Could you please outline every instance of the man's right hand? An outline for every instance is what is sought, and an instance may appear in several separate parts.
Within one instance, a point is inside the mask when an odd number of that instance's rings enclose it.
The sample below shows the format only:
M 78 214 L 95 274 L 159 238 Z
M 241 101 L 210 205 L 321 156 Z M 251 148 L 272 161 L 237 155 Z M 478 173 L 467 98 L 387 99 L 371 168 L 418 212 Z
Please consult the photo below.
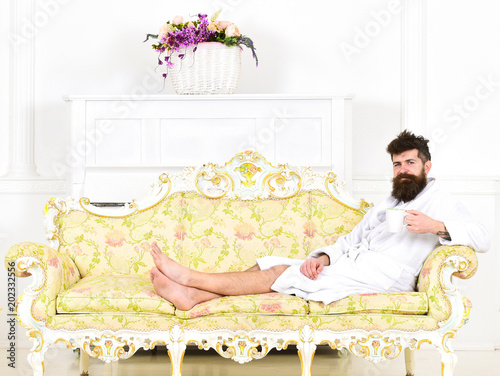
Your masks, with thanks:
M 312 258 L 305 260 L 300 269 L 301 273 L 310 279 L 315 281 L 324 268 L 324 266 L 329 266 L 329 257 L 325 254 L 324 254 L 317 258 Z

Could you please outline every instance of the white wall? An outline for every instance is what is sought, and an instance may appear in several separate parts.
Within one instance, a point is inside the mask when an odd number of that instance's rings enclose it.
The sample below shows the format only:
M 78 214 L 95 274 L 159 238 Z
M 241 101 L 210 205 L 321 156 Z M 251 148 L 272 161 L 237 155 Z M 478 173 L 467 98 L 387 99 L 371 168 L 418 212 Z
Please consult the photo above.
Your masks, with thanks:
M 154 95 L 162 90 L 163 81 L 154 71 L 157 56 L 148 43 L 142 43 L 146 33 L 156 33 L 162 23 L 178 14 L 186 16 L 202 12 L 211 13 L 223 5 L 222 18 L 238 23 L 240 30 L 254 40 L 261 65 L 256 69 L 249 50 L 244 53 L 242 76 L 237 93 L 355 93 L 353 121 L 353 174 L 357 183 L 355 194 L 375 203 L 386 193 L 384 182 L 391 176 L 391 170 L 384 146 L 401 130 L 402 97 L 401 92 L 401 16 L 391 0 L 312 0 L 306 3 L 298 0 L 265 0 L 163 1 L 37 0 L 38 24 L 35 35 L 35 161 L 42 178 L 63 178 L 55 166 L 64 162 L 69 150 L 69 107 L 62 99 L 63 94 L 139 94 L 145 91 Z M 455 191 L 471 210 L 486 221 L 494 235 L 491 252 L 480 256 L 480 270 L 474 280 L 462 282 L 475 307 L 470 322 L 458 336 L 455 347 L 486 348 L 500 347 L 500 293 L 498 239 L 500 216 L 498 181 L 500 170 L 498 153 L 500 108 L 497 104 L 500 96 L 500 63 L 498 13 L 492 0 L 441 0 L 427 2 L 427 47 L 424 133 L 434 141 L 434 175 L 445 178 L 450 189 L 467 182 L 467 187 Z M 21 195 L 14 188 L 0 196 L 0 205 L 5 210 L 0 220 L 0 256 L 4 255 L 9 246 L 21 240 L 44 241 L 41 225 L 41 203 L 51 194 L 64 192 L 62 188 L 55 192 L 46 191 Z M 7 135 L 9 92 L 8 80 L 10 48 L 7 37 L 10 13 L 9 2 L 0 2 L 0 117 L 0 174 L 7 170 L 9 142 Z M 4 311 L 0 315 L 0 346 L 6 342 Z M 168 81 L 164 93 L 174 93 Z M 0 268 L 0 280 L 6 280 L 5 270 Z M 481 90 L 484 80 L 494 82 Z M 7 298 L 0 293 L 0 306 Z M 0 190 L 8 182 L 0 180 Z M 26 345 L 27 341 L 21 337 L 19 344 Z M 496 325 L 496 332 L 491 330 L 492 322 Z
M 464 179 L 474 185 L 463 200 L 477 216 L 485 218 L 493 236 L 491 252 L 479 256 L 480 265 L 477 277 L 462 284 L 467 287 L 463 292 L 472 300 L 474 307 L 471 317 L 474 326 L 466 326 L 457 341 L 465 340 L 470 345 L 479 347 L 479 342 L 496 342 L 496 346 L 500 348 L 500 281 L 498 274 L 500 264 L 498 207 L 500 203 L 493 190 L 484 195 L 480 193 L 496 178 L 498 194 L 498 177 L 500 173 L 498 150 L 500 142 L 500 132 L 498 128 L 500 117 L 500 52 L 494 48 L 500 43 L 500 26 L 495 17 L 500 9 L 493 1 L 462 1 L 442 0 L 428 2 L 428 43 L 427 88 L 428 134 L 435 142 L 435 175 L 453 178 L 468 177 Z M 475 179 L 485 179 L 481 184 L 474 184 Z M 491 296 L 482 293 L 481 289 L 490 291 Z M 492 331 L 492 323 L 496 323 Z
M 4 36 L 8 35 L 10 22 L 10 11 L 9 2 L 4 2 L 4 4 L 0 5 L 0 58 L 0 141 L 0 176 L 3 175 L 6 171 L 8 160 L 8 150 L 7 146 L 9 122 L 9 81 L 10 61 L 9 40 Z

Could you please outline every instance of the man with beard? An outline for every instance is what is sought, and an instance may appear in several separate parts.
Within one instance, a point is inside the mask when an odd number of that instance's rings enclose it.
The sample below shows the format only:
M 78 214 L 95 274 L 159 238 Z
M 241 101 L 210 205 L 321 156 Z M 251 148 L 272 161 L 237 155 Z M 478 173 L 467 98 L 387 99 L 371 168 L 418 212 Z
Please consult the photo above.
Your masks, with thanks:
M 308 300 L 320 301 L 327 304 L 353 294 L 413 291 L 420 271 L 426 258 L 439 243 L 445 245 L 467 245 L 480 252 L 486 251 L 489 247 L 489 237 L 483 225 L 473 219 L 461 204 L 440 190 L 435 179 L 427 177 L 431 167 L 431 158 L 426 139 L 404 130 L 387 148 L 392 160 L 394 176 L 392 195 L 370 210 L 359 224 L 348 234 L 342 237 L 334 244 L 312 252 L 306 261 L 271 256 L 258 259 L 255 266 L 246 271 L 226 273 L 205 273 L 186 268 L 164 255 L 155 242 L 151 245 L 155 265 L 150 274 L 156 292 L 182 310 L 187 310 L 199 303 L 223 296 L 278 292 L 292 294 Z M 398 233 L 389 233 L 386 228 L 386 212 L 388 208 L 406 209 L 406 229 Z

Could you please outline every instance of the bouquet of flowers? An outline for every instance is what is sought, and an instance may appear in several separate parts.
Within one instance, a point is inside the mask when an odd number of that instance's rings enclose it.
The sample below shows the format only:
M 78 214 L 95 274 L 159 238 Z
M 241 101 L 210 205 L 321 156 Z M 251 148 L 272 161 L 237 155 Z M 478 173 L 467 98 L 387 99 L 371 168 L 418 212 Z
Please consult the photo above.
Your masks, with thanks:
M 193 52 L 196 52 L 198 43 L 207 42 L 218 42 L 230 47 L 235 46 L 241 47 L 243 45 L 252 50 L 252 54 L 258 67 L 258 60 L 253 42 L 250 38 L 241 34 L 237 26 L 233 23 L 226 21 L 217 21 L 220 11 L 219 9 L 209 20 L 207 14 L 198 14 L 198 20 L 185 22 L 182 16 L 177 16 L 163 25 L 157 35 L 151 34 L 147 34 L 146 42 L 150 38 L 158 39 L 158 43 L 151 46 L 159 53 L 158 66 L 165 65 L 167 69 L 172 67 L 173 63 L 170 58 L 174 52 L 178 52 L 178 57 L 182 59 L 188 47 L 194 46 Z M 162 75 L 166 78 L 167 72 Z

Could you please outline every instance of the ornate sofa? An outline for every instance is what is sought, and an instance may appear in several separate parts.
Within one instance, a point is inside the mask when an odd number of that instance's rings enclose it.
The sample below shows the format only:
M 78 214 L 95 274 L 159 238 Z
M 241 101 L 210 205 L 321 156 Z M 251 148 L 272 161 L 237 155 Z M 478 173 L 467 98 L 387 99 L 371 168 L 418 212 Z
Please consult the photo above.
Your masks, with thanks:
M 472 304 L 451 284 L 451 277 L 470 278 L 475 272 L 478 264 L 475 252 L 466 246 L 439 247 L 429 256 L 420 274 L 417 292 L 357 295 L 327 305 L 277 293 L 248 296 L 226 297 L 200 304 L 188 311 L 180 311 L 153 292 L 148 273 L 154 264 L 149 252 L 151 242 L 156 241 L 168 255 L 187 266 L 209 272 L 242 270 L 252 266 L 256 258 L 271 254 L 304 259 L 310 251 L 332 243 L 358 223 L 369 206 L 366 202 L 351 199 L 333 173 L 316 173 L 308 168 L 293 169 L 286 165 L 272 166 L 259 153 L 245 152 L 237 155 L 223 166 L 209 164 L 198 168 L 187 168 L 181 174 L 161 175 L 150 197 L 142 201 L 134 201 L 119 209 L 97 207 L 85 198 L 78 200 L 51 199 L 45 207 L 46 227 L 50 246 L 26 242 L 12 247 L 6 255 L 6 266 L 15 265 L 17 276 L 33 275 L 33 282 L 17 300 L 17 317 L 33 343 L 28 359 L 36 376 L 44 375 L 44 355 L 50 345 L 62 341 L 68 348 L 81 349 L 80 369 L 87 375 L 89 356 L 109 362 L 130 357 L 139 349 L 152 349 L 159 345 L 166 345 L 171 362 L 173 375 L 179 376 L 186 347 L 191 344 L 206 350 L 213 348 L 222 356 L 241 363 L 264 357 L 272 349 L 280 350 L 296 344 L 302 365 L 302 376 L 310 375 L 313 356 L 318 345 L 325 345 L 376 362 L 395 358 L 405 351 L 407 374 L 414 373 L 413 351 L 425 343 L 433 344 L 442 356 L 442 375 L 451 376 L 456 359 L 451 344 L 456 332 L 467 320 Z

